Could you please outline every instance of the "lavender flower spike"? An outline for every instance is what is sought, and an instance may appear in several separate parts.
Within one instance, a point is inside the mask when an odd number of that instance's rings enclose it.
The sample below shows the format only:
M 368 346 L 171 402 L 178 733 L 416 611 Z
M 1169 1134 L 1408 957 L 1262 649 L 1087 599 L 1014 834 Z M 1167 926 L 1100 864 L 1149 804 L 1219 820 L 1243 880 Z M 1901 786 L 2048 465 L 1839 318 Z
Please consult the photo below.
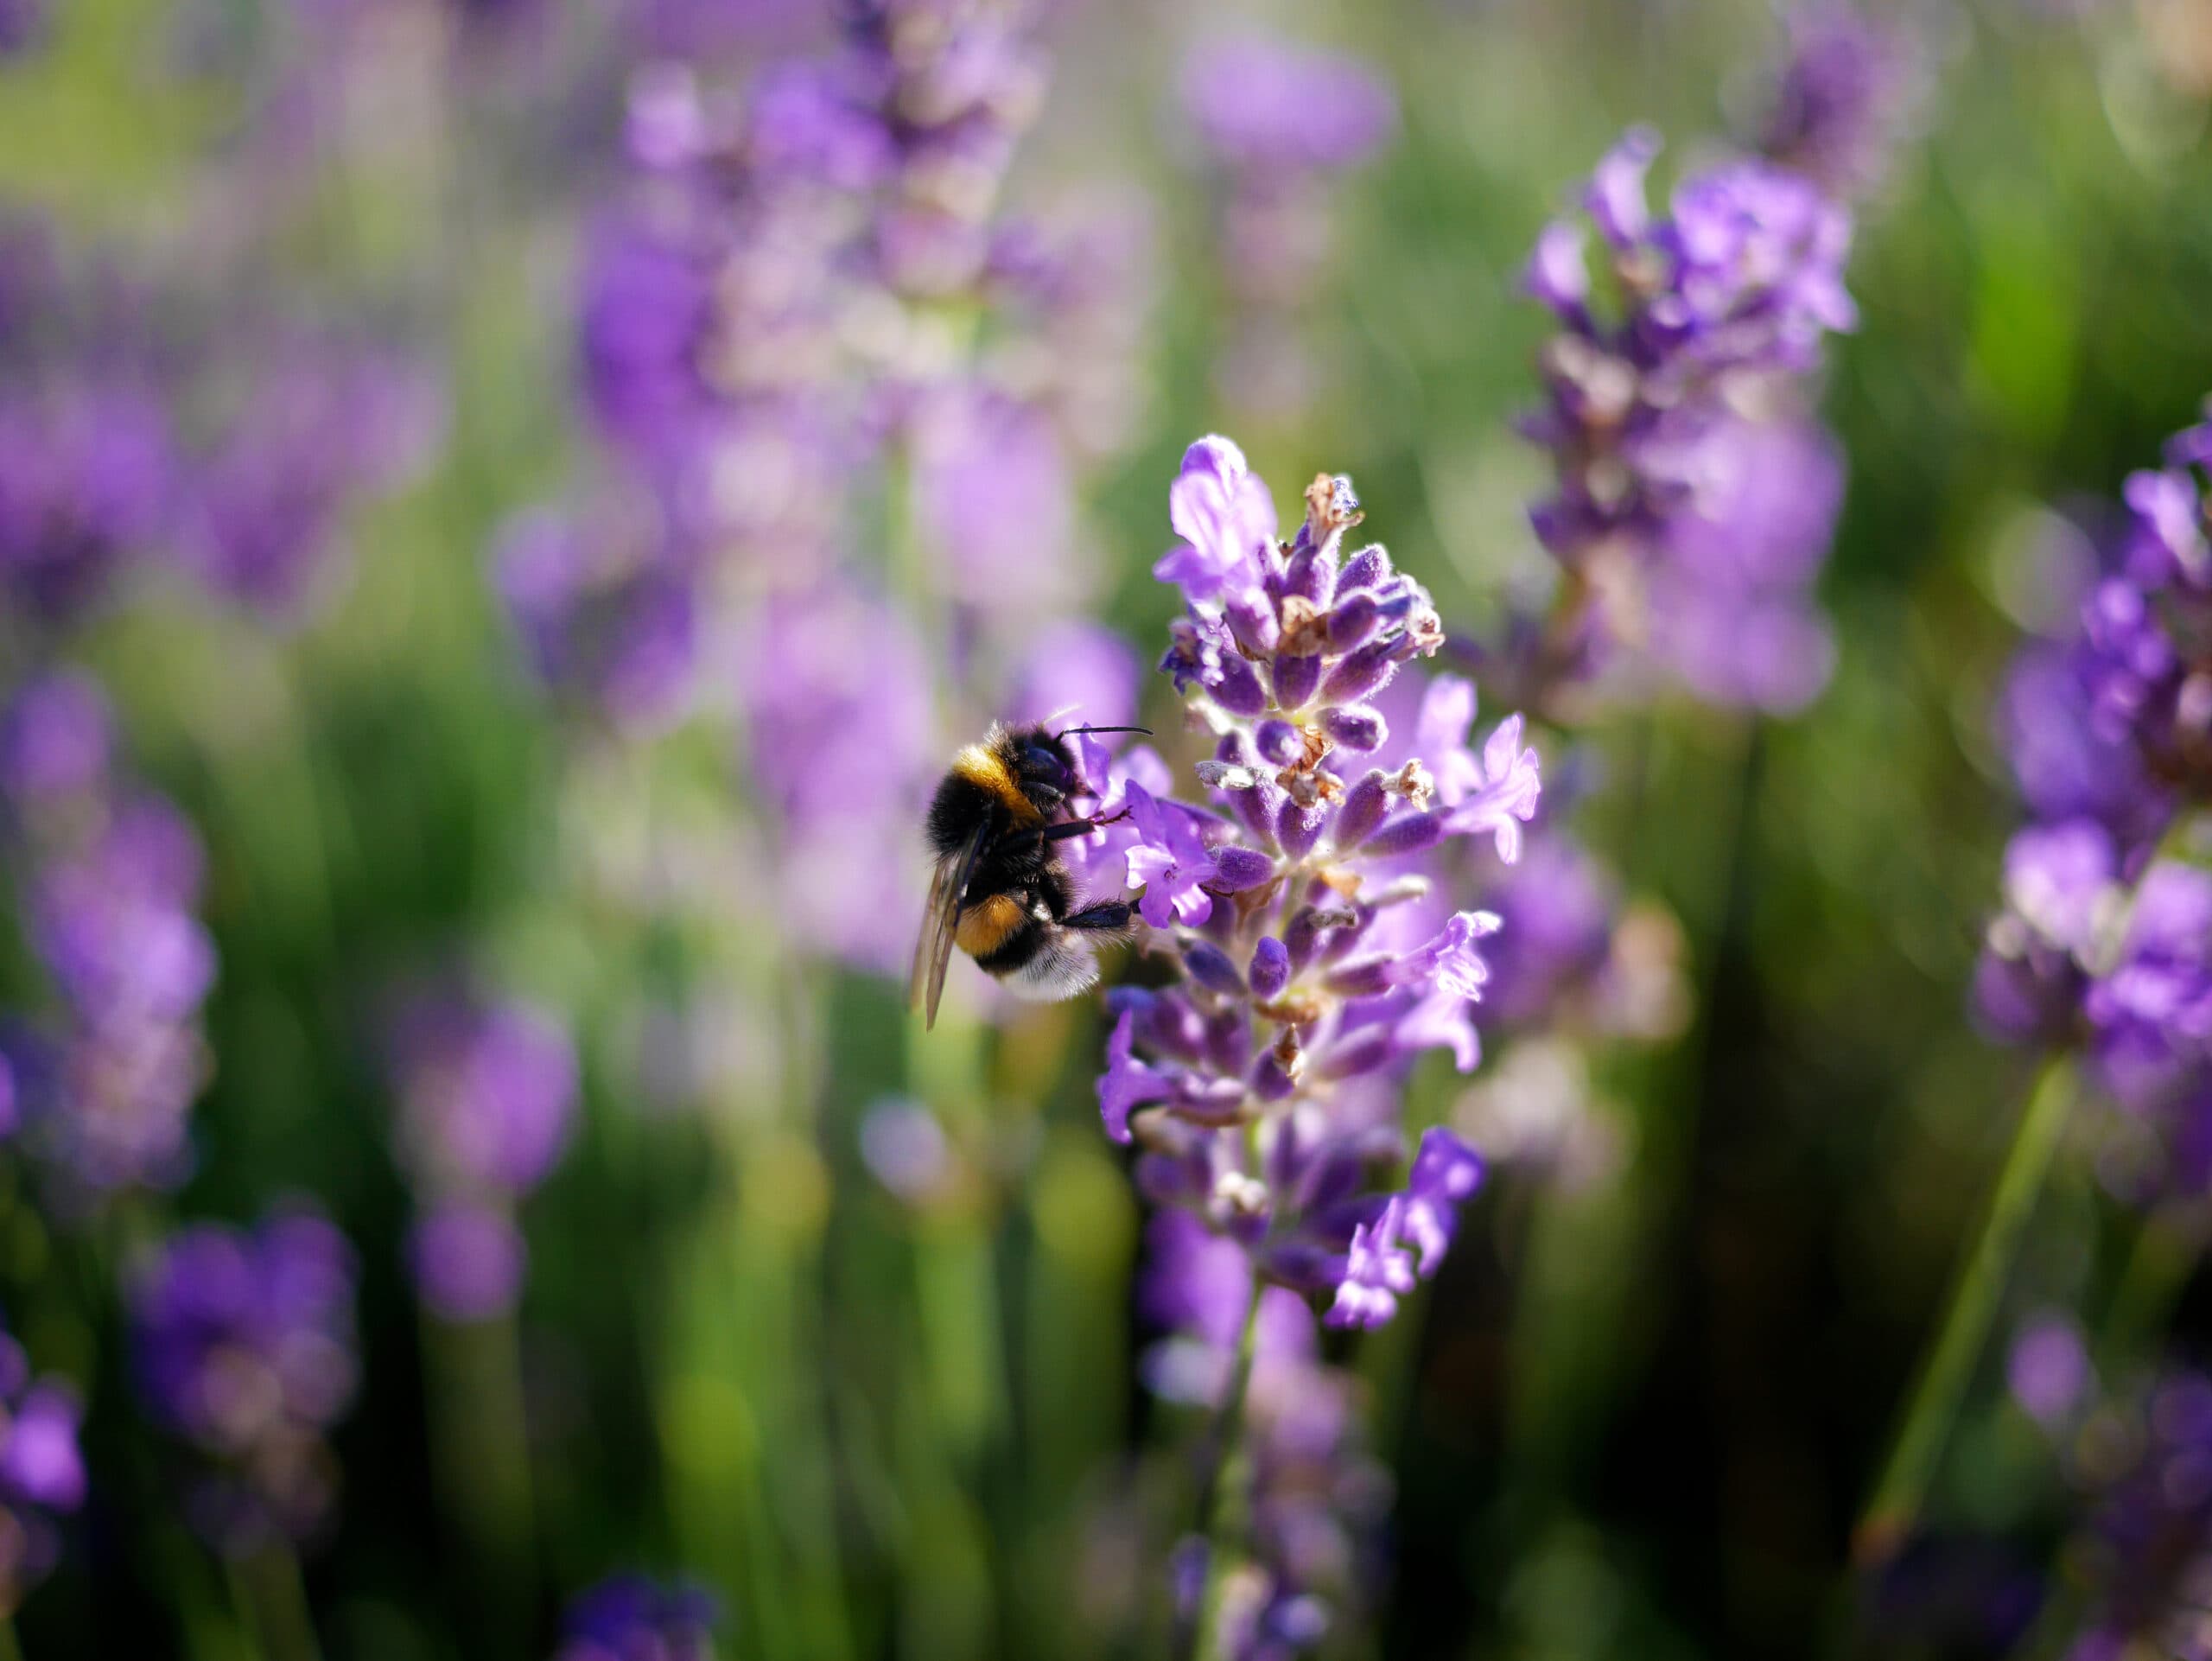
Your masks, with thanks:
M 198 1224 L 175 1233 L 140 1267 L 129 1296 L 138 1378 L 148 1415 L 204 1457 L 205 1473 L 187 1493 L 186 1517 L 214 1549 L 230 1556 L 248 1556 L 275 1540 L 308 1538 L 327 1524 L 335 1506 L 338 1471 L 325 1436 L 350 1405 L 358 1380 L 354 1327 L 355 1261 L 344 1236 L 318 1212 L 296 1205 L 274 1211 L 251 1233 L 220 1225 Z
M 1558 608 L 1519 669 L 1532 699 L 1596 676 L 1652 634 L 1662 659 L 1702 661 L 1715 640 L 1694 601 L 1707 588 L 1726 583 L 1738 616 L 1756 602 L 1762 614 L 1745 646 L 1719 642 L 1751 658 L 1700 690 L 1734 701 L 1787 709 L 1810 694 L 1785 673 L 1790 657 L 1827 650 L 1818 623 L 1803 618 L 1810 572 L 1825 549 L 1838 489 L 1816 442 L 1789 455 L 1789 494 L 1773 502 L 1758 494 L 1774 462 L 1757 447 L 1773 443 L 1737 412 L 1742 396 L 1762 384 L 1816 368 L 1826 334 L 1853 327 L 1856 314 L 1841 275 L 1853 236 L 1850 213 L 1807 176 L 1770 162 L 1723 162 L 1682 180 L 1663 213 L 1649 205 L 1644 177 L 1659 149 L 1656 135 L 1638 129 L 1601 161 L 1583 192 L 1582 212 L 1545 230 L 1527 270 L 1526 287 L 1561 326 L 1541 355 L 1548 400 L 1523 430 L 1552 454 L 1556 488 L 1531 511 L 1538 538 L 1566 570 Z
M 0 1331 L 0 1619 L 11 1614 L 27 1594 L 53 1568 L 61 1548 L 55 1517 L 77 1511 L 85 1502 L 89 1485 L 78 1438 L 82 1410 L 73 1389 L 55 1378 L 34 1377 L 22 1346 L 10 1336 Z
M 1184 971 L 1179 985 L 1113 994 L 1115 1025 L 1098 1094 L 1109 1134 L 1140 1145 L 1139 1181 L 1154 1202 L 1184 1210 L 1236 1244 L 1264 1282 L 1329 1296 L 1338 1324 L 1379 1325 L 1446 1255 L 1460 1203 L 1480 1181 L 1480 1158 L 1446 1130 L 1427 1131 L 1404 1193 L 1375 1192 L 1367 1177 L 1405 1157 L 1393 1085 L 1415 1051 L 1442 1046 L 1468 1069 L 1480 1053 L 1470 1014 L 1489 975 L 1480 943 L 1499 926 L 1491 913 L 1438 904 L 1423 867 L 1448 837 L 1490 837 L 1510 862 L 1541 792 L 1537 757 L 1512 716 L 1472 748 L 1473 688 L 1446 678 L 1430 687 L 1418 731 L 1432 759 L 1370 765 L 1389 734 L 1376 699 L 1407 664 L 1437 650 L 1442 632 L 1431 599 L 1377 544 L 1347 550 L 1344 537 L 1363 517 L 1348 478 L 1317 478 L 1295 536 L 1279 542 L 1271 499 L 1233 442 L 1213 436 L 1192 446 L 1170 496 L 1171 519 L 1184 540 L 1157 568 L 1187 601 L 1163 665 L 1217 744 L 1198 773 L 1212 794 L 1210 807 L 1173 799 L 1131 777 L 1109 777 L 1128 805 L 1135 837 L 1124 859 L 1141 914 Z

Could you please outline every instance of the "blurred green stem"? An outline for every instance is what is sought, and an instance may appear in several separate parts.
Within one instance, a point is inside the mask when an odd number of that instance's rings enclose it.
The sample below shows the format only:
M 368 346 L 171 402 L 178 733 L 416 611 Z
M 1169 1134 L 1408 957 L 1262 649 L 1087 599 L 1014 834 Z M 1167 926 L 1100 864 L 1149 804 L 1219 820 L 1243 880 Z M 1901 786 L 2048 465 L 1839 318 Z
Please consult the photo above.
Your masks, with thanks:
M 2133 1358 L 2165 1321 L 2203 1249 L 2203 1225 L 2192 1216 L 2170 1210 L 2157 1210 L 2145 1217 L 2095 1340 L 2095 1351 L 2109 1377 L 2117 1363 Z
M 1926 1496 L 1944 1444 L 1993 1324 L 2002 1291 L 2075 1096 L 2072 1058 L 2062 1054 L 2045 1062 L 2018 1124 L 1977 1241 L 1965 1263 L 1902 1420 L 1882 1476 L 1853 1535 L 1853 1556 L 1865 1567 L 1881 1563 L 1908 1537 Z
M 23 1661 L 22 1651 L 11 1616 L 0 1616 L 0 1661 Z
M 257 1653 L 267 1661 L 320 1661 L 320 1650 L 296 1554 L 289 1544 L 282 1542 L 267 1546 L 250 1557 L 227 1561 L 226 1567 L 245 1626 L 251 1633 Z
M 493 1631 L 513 1632 L 525 1620 L 536 1597 L 533 1502 L 517 1324 L 511 1314 L 466 1324 L 448 1322 L 425 1314 L 423 1346 L 443 1507 L 464 1532 L 467 1602 L 479 1609 Z
M 1255 1352 L 1258 1317 L 1264 1285 L 1255 1271 L 1241 1327 L 1233 1367 L 1225 1393 L 1200 1449 L 1201 1473 L 1193 1536 L 1205 1543 L 1205 1579 L 1201 1597 L 1190 1613 L 1177 1609 L 1173 1656 L 1181 1661 L 1214 1653 L 1226 1577 L 1226 1561 L 1232 1539 L 1243 1531 L 1243 1506 L 1224 1506 L 1222 1498 L 1230 1467 L 1241 1451 L 1244 1411 Z

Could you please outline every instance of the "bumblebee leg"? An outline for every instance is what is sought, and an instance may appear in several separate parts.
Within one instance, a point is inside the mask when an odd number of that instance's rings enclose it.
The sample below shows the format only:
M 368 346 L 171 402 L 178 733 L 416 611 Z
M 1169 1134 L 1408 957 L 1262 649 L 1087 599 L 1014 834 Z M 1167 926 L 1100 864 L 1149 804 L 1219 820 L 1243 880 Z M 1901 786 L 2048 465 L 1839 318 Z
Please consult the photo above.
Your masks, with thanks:
M 1116 901 L 1096 904 L 1072 913 L 1062 920 L 1062 926 L 1080 930 L 1114 931 L 1127 926 L 1133 909 L 1126 903 Z

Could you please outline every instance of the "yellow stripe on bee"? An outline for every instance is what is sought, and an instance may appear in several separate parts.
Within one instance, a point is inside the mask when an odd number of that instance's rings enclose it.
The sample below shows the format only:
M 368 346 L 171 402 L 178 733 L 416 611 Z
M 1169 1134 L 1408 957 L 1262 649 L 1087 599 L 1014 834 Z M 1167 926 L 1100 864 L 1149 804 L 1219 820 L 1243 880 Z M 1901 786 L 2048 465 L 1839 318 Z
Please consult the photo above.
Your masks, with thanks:
M 956 945 L 970 957 L 982 958 L 996 950 L 1028 920 L 1024 907 L 1012 895 L 1000 894 L 992 895 L 961 915 L 955 932 Z
M 1002 804 L 1015 823 L 1028 824 L 1042 818 L 1034 805 L 1024 795 L 1003 759 L 993 748 L 982 744 L 969 744 L 958 752 L 952 765 L 952 772 L 991 792 Z

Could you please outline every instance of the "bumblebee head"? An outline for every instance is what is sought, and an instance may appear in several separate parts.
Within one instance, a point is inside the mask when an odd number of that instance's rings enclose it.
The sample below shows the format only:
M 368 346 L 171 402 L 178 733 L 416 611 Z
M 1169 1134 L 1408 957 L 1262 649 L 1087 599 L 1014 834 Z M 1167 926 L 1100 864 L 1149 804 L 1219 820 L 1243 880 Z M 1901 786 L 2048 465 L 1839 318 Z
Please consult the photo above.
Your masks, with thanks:
M 1042 812 L 1048 814 L 1083 787 L 1082 777 L 1065 735 L 1042 728 L 1013 729 L 1005 735 L 1001 754 L 1019 790 Z

